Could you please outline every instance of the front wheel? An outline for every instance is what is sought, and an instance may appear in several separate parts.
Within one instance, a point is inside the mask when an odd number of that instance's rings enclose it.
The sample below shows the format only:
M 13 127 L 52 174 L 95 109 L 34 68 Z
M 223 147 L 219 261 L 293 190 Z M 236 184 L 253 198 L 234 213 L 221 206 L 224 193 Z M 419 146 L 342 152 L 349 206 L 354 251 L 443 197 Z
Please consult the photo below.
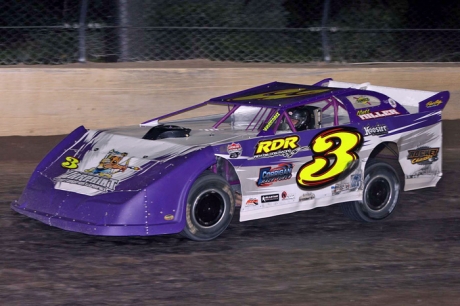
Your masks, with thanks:
M 197 178 L 192 187 L 187 198 L 186 213 L 186 224 L 181 234 L 190 239 L 197 241 L 206 241 L 211 240 L 217 237 L 225 230 L 232 220 L 235 206 L 235 197 L 230 185 L 225 179 L 218 175 L 210 172 L 205 172 Z
M 351 219 L 363 222 L 373 222 L 382 220 L 388 218 L 394 211 L 398 202 L 400 187 L 400 183 L 396 172 L 393 167 L 386 163 L 378 161 L 374 163 L 365 170 L 365 174 L 363 188 L 363 197 L 362 201 L 347 202 L 340 204 L 341 209 L 344 214 Z

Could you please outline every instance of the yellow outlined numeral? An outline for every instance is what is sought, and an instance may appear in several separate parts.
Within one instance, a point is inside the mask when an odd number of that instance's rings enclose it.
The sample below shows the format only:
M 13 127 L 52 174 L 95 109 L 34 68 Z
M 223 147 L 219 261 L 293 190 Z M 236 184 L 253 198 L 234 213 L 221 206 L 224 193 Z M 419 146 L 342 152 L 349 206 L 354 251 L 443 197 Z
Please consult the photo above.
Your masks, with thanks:
M 61 165 L 63 168 L 70 169 L 74 169 L 78 168 L 79 159 L 78 161 L 78 159 L 74 157 L 69 156 L 65 158 L 66 161 L 61 163 Z
M 297 174 L 297 184 L 303 189 L 316 189 L 331 184 L 340 178 L 345 176 L 356 168 L 359 157 L 357 153 L 361 147 L 363 142 L 363 137 L 357 130 L 349 128 L 333 128 L 324 131 L 315 136 L 310 143 L 310 147 L 313 153 L 312 160 L 301 166 Z

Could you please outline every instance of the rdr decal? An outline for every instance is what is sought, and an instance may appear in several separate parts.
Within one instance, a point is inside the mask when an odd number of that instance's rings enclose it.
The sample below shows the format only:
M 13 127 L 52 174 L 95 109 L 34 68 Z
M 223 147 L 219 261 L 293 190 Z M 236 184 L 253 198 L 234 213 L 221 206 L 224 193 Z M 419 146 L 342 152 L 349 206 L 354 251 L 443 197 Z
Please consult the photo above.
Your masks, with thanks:
M 255 149 L 254 156 L 255 159 L 260 158 L 267 158 L 279 156 L 290 158 L 301 150 L 300 146 L 298 144 L 300 138 L 296 135 L 286 137 L 282 138 L 278 138 L 267 140 L 263 140 L 258 142 Z
M 333 128 L 323 131 L 315 136 L 310 143 L 310 147 L 313 153 L 312 160 L 302 165 L 297 173 L 296 180 L 298 186 L 302 189 L 318 189 L 332 184 L 340 179 L 345 177 L 354 171 L 359 166 L 359 158 L 358 153 L 362 146 L 363 142 L 363 135 L 353 128 L 344 127 L 342 128 Z
M 413 164 L 428 165 L 438 160 L 439 147 L 434 148 L 428 147 L 421 147 L 414 150 L 408 150 L 408 154 L 407 159 L 411 160 L 412 165 Z
M 290 179 L 292 177 L 293 163 L 283 163 L 285 164 L 280 164 L 276 167 L 272 168 L 273 167 L 264 167 L 259 170 L 259 177 L 256 183 L 257 186 L 261 187 L 268 186 L 276 182 Z
M 357 116 L 362 120 L 374 119 L 382 117 L 385 117 L 397 115 L 401 114 L 395 109 L 391 109 L 385 110 L 380 111 L 370 112 L 370 109 L 366 109 L 364 110 L 360 110 L 357 112 Z

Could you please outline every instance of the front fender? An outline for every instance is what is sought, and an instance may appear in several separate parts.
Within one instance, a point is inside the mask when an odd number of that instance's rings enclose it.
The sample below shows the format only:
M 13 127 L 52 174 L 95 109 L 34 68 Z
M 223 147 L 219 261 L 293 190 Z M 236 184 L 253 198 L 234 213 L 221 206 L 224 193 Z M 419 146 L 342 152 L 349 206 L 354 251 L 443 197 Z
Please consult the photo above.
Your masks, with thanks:
M 216 158 L 211 147 L 207 147 L 183 156 L 179 156 L 162 164 L 161 167 L 156 167 L 151 177 L 152 183 L 146 187 L 145 192 L 144 206 L 147 212 L 146 218 L 148 223 L 154 226 L 162 226 L 165 233 L 177 233 L 183 230 L 185 223 L 185 211 L 188 194 L 194 182 L 200 174 L 216 162 Z
M 185 225 L 185 210 L 187 197 L 192 184 L 203 171 L 216 162 L 212 149 L 208 147 L 190 153 L 186 155 L 176 157 L 168 161 L 157 164 L 148 171 L 131 179 L 130 185 L 123 190 L 89 196 L 68 191 L 55 189 L 53 181 L 36 170 L 19 201 L 13 202 L 11 206 L 13 210 L 53 226 L 68 230 L 96 235 L 118 236 L 171 234 L 181 232 Z M 38 167 L 46 168 L 45 163 Z

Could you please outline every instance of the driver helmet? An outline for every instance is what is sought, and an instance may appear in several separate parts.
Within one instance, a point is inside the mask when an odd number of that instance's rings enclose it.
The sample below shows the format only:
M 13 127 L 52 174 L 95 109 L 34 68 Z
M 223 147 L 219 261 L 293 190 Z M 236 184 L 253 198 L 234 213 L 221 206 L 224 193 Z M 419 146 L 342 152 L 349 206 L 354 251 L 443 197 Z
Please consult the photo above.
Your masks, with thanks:
M 296 129 L 300 128 L 301 127 L 306 123 L 307 119 L 307 112 L 304 110 L 298 109 L 294 109 L 287 112 L 292 122 Z

